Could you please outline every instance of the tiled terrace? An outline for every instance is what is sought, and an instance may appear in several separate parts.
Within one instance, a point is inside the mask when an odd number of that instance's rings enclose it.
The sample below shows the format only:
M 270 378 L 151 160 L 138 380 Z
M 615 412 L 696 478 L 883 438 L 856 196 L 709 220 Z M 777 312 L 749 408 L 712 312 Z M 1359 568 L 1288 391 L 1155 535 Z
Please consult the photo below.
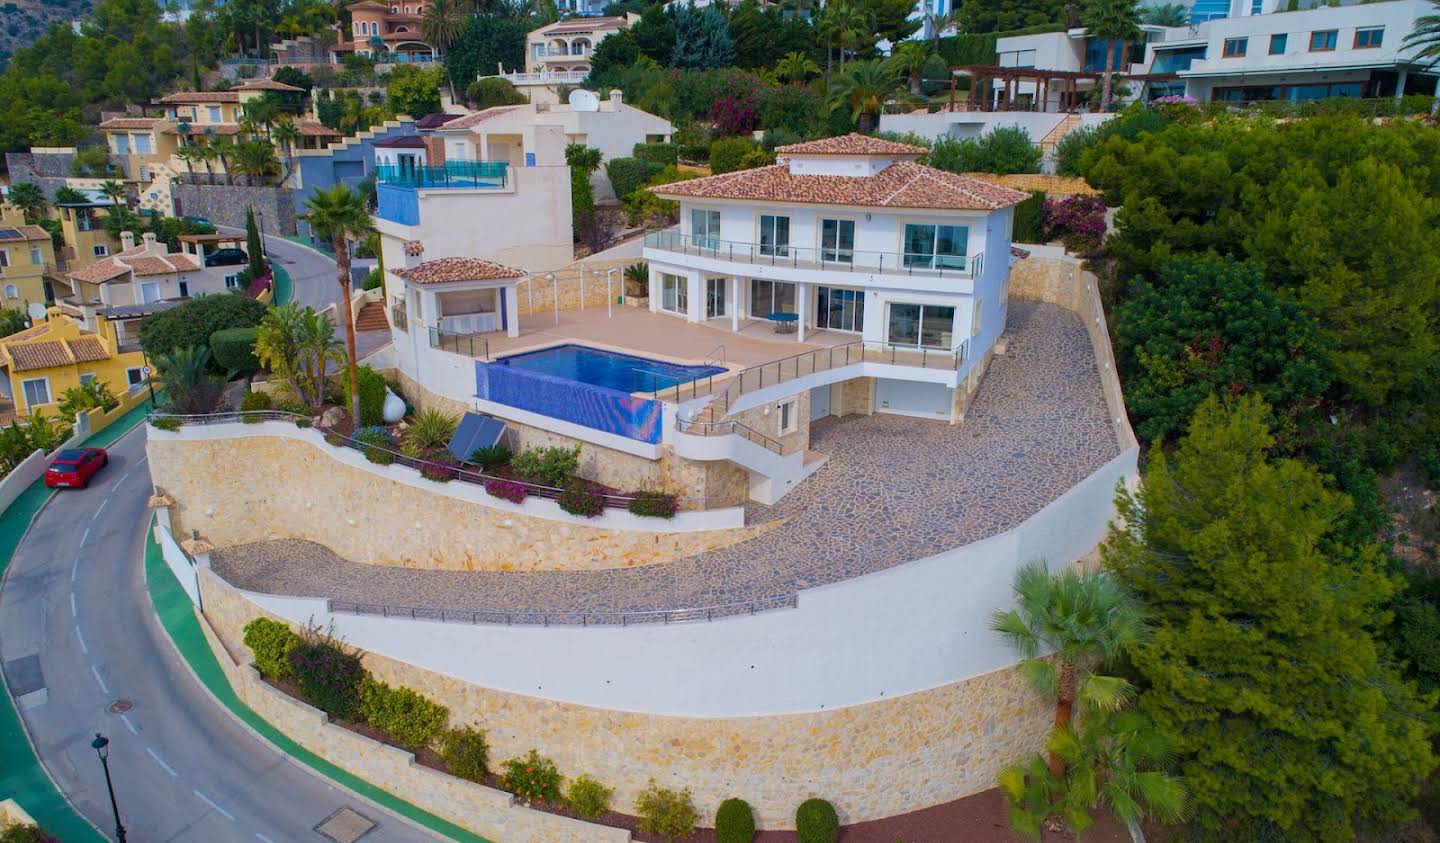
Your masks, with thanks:
M 1008 354 L 996 357 L 962 426 L 887 415 L 821 421 L 812 428 L 812 449 L 830 455 L 828 464 L 774 507 L 751 506 L 751 519 L 789 518 L 784 525 L 754 540 L 664 565 L 593 572 L 447 572 L 372 566 L 348 562 L 316 544 L 292 541 L 266 542 L 225 549 L 212 558 L 216 572 L 238 587 L 261 592 L 471 611 L 620 612 L 721 605 L 784 594 L 877 571 L 982 539 L 1016 526 L 1119 453 L 1086 330 L 1073 312 L 1051 305 L 1015 301 L 1010 305 Z

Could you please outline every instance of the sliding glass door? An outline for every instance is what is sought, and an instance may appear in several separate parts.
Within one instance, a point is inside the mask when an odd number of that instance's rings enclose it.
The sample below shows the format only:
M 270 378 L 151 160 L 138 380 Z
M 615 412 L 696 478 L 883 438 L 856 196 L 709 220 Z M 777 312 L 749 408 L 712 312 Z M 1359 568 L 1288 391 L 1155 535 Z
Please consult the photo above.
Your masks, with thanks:
M 859 333 L 863 332 L 864 302 L 864 291 L 820 286 L 817 291 L 816 328 Z
M 750 294 L 750 316 L 754 318 L 765 318 L 774 313 L 796 313 L 796 287 L 794 283 L 773 281 L 762 279 L 751 279 Z
M 760 235 L 760 254 L 766 256 L 785 257 L 789 256 L 790 234 L 789 226 L 790 218 L 785 216 L 761 215 L 759 219 Z
M 720 242 L 720 212 L 716 210 L 691 209 L 691 229 L 692 243 L 699 248 L 717 250 Z
M 889 303 L 887 318 L 887 340 L 891 345 L 921 348 L 950 349 L 954 347 L 954 307 L 928 304 Z
M 821 224 L 821 260 L 828 262 L 853 263 L 854 255 L 855 223 L 851 220 L 833 219 L 822 219 Z
M 660 308 L 665 311 L 682 315 L 688 314 L 688 279 L 667 273 L 661 273 L 660 277 L 661 295 Z
M 905 224 L 903 265 L 908 268 L 945 269 L 963 270 L 966 265 L 968 238 L 968 227 L 962 226 L 925 224 Z
M 725 316 L 728 312 L 727 303 L 727 293 L 728 279 L 724 277 L 716 277 L 706 279 L 706 318 L 711 319 Z

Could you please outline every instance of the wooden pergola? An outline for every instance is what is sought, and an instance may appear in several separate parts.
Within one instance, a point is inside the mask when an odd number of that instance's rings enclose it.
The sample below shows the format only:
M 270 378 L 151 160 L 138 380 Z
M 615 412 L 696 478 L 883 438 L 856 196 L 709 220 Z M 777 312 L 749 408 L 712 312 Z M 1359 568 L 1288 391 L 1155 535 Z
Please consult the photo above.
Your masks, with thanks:
M 955 97 L 955 80 L 959 75 L 968 76 L 972 81 L 972 102 L 980 89 L 993 81 L 1002 83 L 1004 92 L 1005 111 L 1044 111 L 1049 98 L 1052 83 L 1058 83 L 1062 98 L 1068 100 L 1072 109 L 1077 98 L 1079 81 L 1098 82 L 1102 75 L 1098 72 L 1072 71 L 1024 67 L 1002 67 L 990 65 L 965 65 L 950 68 L 952 77 L 950 100 L 950 108 L 954 111 Z M 1031 82 L 1035 84 L 1036 95 L 1027 109 L 1014 108 L 1016 84 L 1021 82 Z M 989 96 L 988 91 L 979 110 L 994 111 L 993 97 Z

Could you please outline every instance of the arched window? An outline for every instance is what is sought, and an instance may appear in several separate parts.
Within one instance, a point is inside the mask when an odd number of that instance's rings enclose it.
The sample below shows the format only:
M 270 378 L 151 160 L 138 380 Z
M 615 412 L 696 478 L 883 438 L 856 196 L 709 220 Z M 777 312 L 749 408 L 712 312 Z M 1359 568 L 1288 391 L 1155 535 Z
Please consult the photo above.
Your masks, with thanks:
M 364 23 L 357 21 L 352 23 L 352 29 L 355 34 L 364 34 Z
M 394 14 L 399 12 L 399 8 L 398 6 L 394 6 L 390 8 L 391 13 Z
M 370 35 L 378 35 L 380 34 L 378 22 L 371 22 L 370 27 Z
M 19 298 L 17 285 L 10 284 L 6 284 L 4 289 L 5 291 L 5 297 L 8 299 L 17 299 Z
M 405 13 L 408 14 L 412 14 L 412 7 L 407 5 L 405 8 Z

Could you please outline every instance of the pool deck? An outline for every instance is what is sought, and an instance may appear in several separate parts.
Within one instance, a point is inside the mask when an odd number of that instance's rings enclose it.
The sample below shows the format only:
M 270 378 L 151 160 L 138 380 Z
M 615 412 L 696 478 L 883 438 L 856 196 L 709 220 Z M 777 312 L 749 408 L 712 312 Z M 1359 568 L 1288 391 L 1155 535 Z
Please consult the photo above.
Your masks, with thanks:
M 774 506 L 747 505 L 749 521 L 784 519 L 785 523 L 755 539 L 667 564 L 604 571 L 456 572 L 371 566 L 348 561 L 319 545 L 289 539 L 224 548 L 212 557 L 215 571 L 237 587 L 260 592 L 416 607 L 505 612 L 635 612 L 723 605 L 776 597 L 890 568 L 989 537 L 1019 525 L 1120 452 L 1087 332 L 1076 313 L 1053 305 L 1014 301 L 1010 304 L 1008 352 L 995 358 L 961 426 L 886 414 L 821 420 L 811 427 L 811 449 L 829 456 L 827 464 Z

